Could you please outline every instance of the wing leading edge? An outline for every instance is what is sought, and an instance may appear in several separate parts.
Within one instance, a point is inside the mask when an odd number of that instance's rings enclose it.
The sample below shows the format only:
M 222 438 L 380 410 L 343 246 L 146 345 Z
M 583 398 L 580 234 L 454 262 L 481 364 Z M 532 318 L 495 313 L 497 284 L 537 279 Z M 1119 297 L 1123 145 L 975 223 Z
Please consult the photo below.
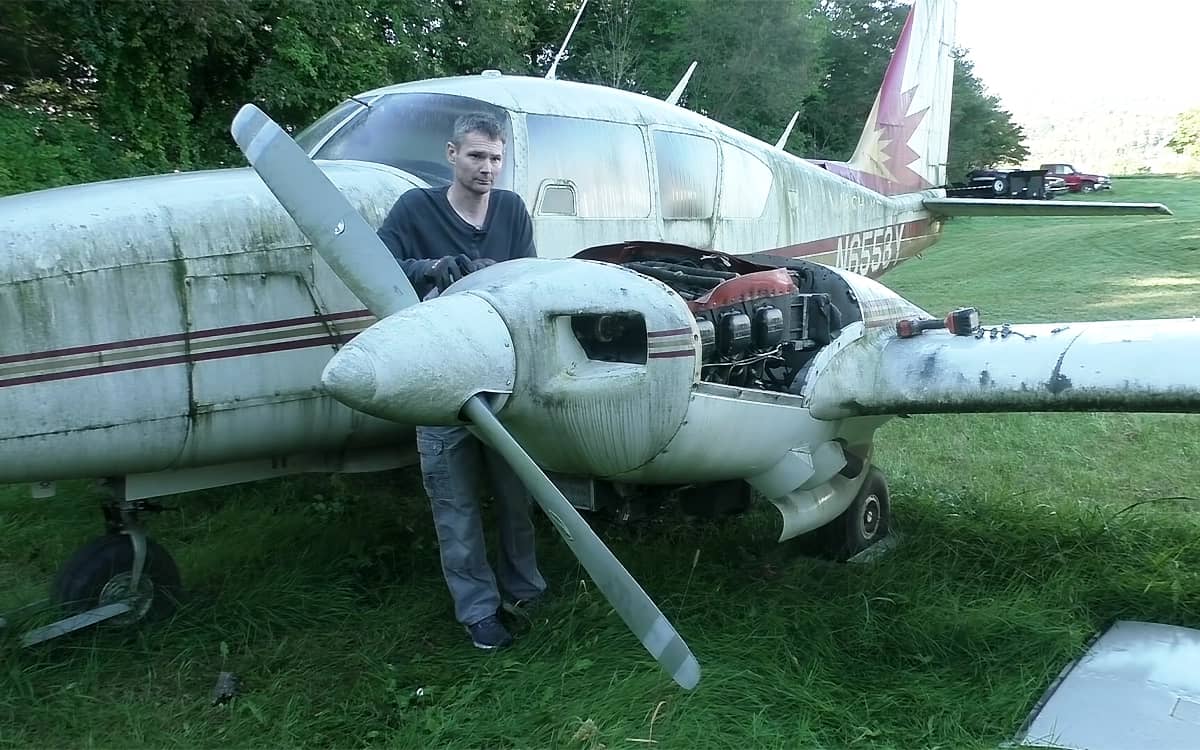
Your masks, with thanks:
M 834 356 L 826 366 L 811 376 L 807 390 L 812 415 L 823 420 L 872 415 L 973 412 L 1094 411 L 1139 412 L 1200 412 L 1200 318 L 1020 325 L 981 336 L 955 336 L 944 330 L 929 331 L 912 338 L 899 338 L 893 329 L 882 330 L 859 339 Z
M 1171 210 L 1161 203 L 1150 203 L 1051 201 L 1015 199 L 957 198 L 928 198 L 923 201 L 924 207 L 933 213 L 944 217 L 963 216 L 1106 216 L 1129 215 L 1172 215 Z

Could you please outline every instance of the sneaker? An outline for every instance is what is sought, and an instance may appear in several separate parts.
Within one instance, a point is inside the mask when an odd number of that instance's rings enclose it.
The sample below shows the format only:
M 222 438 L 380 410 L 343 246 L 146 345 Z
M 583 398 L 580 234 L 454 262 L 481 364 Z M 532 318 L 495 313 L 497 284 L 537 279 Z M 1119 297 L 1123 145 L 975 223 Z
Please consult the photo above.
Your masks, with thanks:
M 512 636 L 496 616 L 491 615 L 465 628 L 471 637 L 474 645 L 478 648 L 488 650 L 505 647 L 513 642 Z

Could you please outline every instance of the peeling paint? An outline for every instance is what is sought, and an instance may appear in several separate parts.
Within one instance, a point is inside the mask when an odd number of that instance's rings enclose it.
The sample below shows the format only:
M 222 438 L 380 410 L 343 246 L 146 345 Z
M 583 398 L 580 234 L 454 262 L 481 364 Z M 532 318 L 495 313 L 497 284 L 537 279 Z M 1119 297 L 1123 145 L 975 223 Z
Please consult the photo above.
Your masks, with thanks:
M 1200 372 L 1184 353 L 1200 349 L 1200 319 L 1155 320 L 1070 323 L 1076 334 L 1067 347 L 1050 337 L 1051 324 L 1021 326 L 1038 337 L 983 339 L 953 335 L 945 331 L 932 331 L 907 340 L 892 336 L 865 337 L 837 354 L 809 388 L 810 409 L 817 418 L 832 419 L 869 415 L 1029 411 L 1200 412 Z

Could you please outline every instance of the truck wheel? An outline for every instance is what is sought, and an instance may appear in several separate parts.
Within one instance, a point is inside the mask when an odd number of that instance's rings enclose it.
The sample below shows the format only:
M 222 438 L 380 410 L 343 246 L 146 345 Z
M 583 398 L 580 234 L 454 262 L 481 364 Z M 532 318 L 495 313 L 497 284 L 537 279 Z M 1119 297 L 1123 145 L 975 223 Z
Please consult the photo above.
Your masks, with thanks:
M 993 181 L 992 188 L 993 194 L 996 196 L 1006 196 L 1009 192 L 1009 186 L 1007 178 L 999 177 Z
M 1085 181 L 1082 182 L 1080 187 L 1082 192 L 1089 193 L 1094 191 L 1094 184 L 1091 182 Z

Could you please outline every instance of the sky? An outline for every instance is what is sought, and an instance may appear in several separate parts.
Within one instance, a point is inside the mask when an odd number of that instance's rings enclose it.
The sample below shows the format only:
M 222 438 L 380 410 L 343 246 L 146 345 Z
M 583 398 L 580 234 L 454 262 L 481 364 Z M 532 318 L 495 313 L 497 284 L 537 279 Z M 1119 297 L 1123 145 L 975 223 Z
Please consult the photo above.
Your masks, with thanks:
M 969 49 L 976 73 L 991 94 L 998 96 L 1014 116 L 1027 109 L 1087 102 L 1125 103 L 1143 109 L 1160 107 L 1173 113 L 1200 104 L 1200 3 L 1193 0 L 958 0 L 957 45 Z

